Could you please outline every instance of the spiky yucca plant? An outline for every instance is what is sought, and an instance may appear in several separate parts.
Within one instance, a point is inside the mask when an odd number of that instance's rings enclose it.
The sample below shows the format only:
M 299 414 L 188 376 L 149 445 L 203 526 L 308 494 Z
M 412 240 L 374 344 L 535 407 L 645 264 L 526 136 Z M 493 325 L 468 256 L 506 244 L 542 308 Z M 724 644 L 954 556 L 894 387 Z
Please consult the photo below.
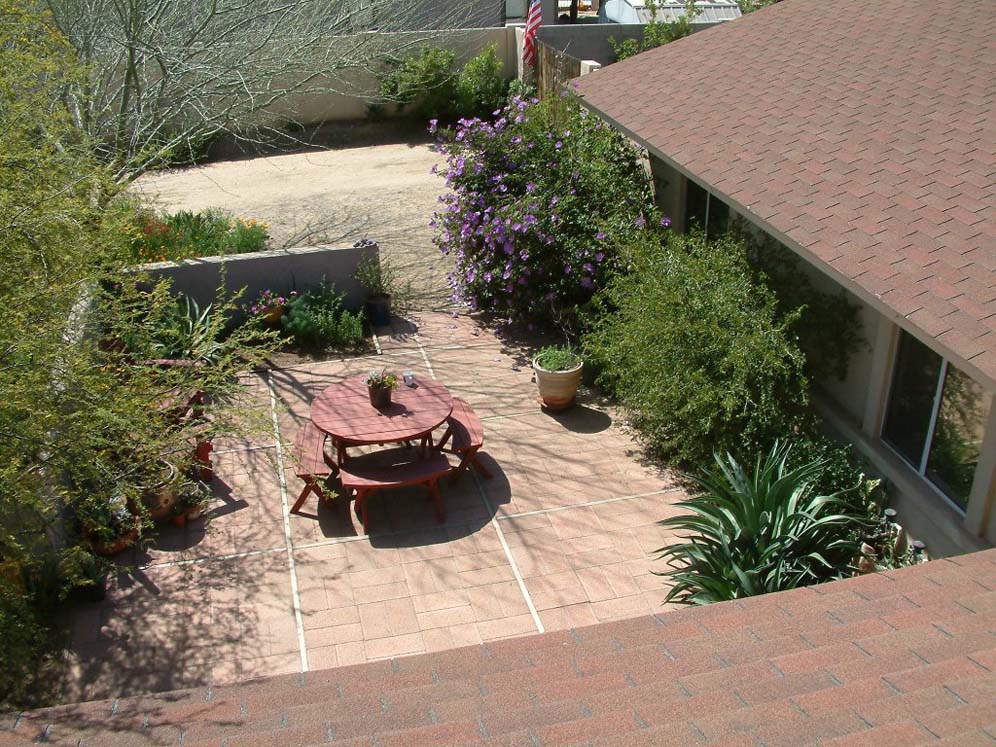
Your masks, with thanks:
M 792 445 L 776 443 L 768 453 L 759 457 L 751 473 L 731 455 L 715 455 L 716 467 L 699 476 L 690 476 L 703 492 L 677 505 L 689 512 L 661 521 L 660 526 L 686 533 L 682 542 L 659 549 L 657 555 L 668 562 L 670 570 L 659 574 L 674 583 L 665 601 L 704 604 L 804 586 L 839 577 L 850 572 L 850 560 L 859 553 L 859 544 L 854 538 L 865 523 L 862 514 L 845 501 L 847 490 L 828 495 L 817 494 L 813 486 L 827 462 L 814 460 L 789 470 L 787 464 Z

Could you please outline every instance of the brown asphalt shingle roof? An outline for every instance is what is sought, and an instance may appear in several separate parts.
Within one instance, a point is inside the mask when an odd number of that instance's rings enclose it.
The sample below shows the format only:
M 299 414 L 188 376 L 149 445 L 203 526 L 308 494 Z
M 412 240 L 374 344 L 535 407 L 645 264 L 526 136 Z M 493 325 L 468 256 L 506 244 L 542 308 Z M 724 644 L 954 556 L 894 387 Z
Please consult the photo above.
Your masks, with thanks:
M 296 746 L 389 747 L 396 745 L 542 747 L 565 745 L 621 745 L 639 747 L 711 745 L 785 747 L 848 747 L 928 744 L 937 747 L 996 744 L 996 549 L 899 570 L 776 594 L 442 652 L 231 685 L 61 707 L 5 717 L 0 723 L 0 747 L 28 745 L 42 735 L 48 744 L 93 747 L 180 745 L 185 747 Z
M 832 275 L 870 300 L 924 340 L 936 339 L 962 365 L 996 386 L 996 141 L 996 5 L 990 0 L 787 0 L 782 3 L 582 77 L 576 85 L 588 104 L 719 196 L 750 212 L 803 256 L 829 266 Z

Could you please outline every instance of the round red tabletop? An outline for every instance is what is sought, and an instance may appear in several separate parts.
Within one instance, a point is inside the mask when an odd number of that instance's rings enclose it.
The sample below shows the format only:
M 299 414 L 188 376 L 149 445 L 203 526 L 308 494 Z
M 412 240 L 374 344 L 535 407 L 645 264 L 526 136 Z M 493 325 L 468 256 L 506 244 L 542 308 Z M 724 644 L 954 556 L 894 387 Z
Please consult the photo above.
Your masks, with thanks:
M 364 445 L 414 440 L 430 432 L 443 423 L 452 411 L 453 399 L 446 387 L 430 379 L 416 379 L 416 387 L 409 387 L 402 383 L 392 393 L 392 404 L 387 408 L 377 409 L 370 402 L 365 377 L 355 377 L 328 387 L 317 396 L 311 405 L 311 418 L 317 427 L 340 441 L 353 445 Z

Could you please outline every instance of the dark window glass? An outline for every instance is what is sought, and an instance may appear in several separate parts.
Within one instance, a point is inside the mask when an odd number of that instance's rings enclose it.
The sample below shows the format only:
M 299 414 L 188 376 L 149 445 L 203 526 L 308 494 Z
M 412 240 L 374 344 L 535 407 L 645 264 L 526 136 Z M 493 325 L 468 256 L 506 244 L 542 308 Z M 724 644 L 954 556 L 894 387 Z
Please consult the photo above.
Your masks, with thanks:
M 708 207 L 708 218 L 707 235 L 710 237 L 717 237 L 725 234 L 728 228 L 730 210 L 728 205 L 714 195 L 710 195 Z
M 883 438 L 919 470 L 928 433 L 942 360 L 939 355 L 904 331 L 901 335 L 889 403 L 883 430 Z
M 966 374 L 949 364 L 927 464 L 926 477 L 963 509 L 967 506 L 970 491 L 981 449 L 981 444 L 992 397 Z
M 708 196 L 708 192 L 691 180 L 686 180 L 685 230 L 688 231 L 694 228 L 701 229 L 705 227 L 706 209 Z

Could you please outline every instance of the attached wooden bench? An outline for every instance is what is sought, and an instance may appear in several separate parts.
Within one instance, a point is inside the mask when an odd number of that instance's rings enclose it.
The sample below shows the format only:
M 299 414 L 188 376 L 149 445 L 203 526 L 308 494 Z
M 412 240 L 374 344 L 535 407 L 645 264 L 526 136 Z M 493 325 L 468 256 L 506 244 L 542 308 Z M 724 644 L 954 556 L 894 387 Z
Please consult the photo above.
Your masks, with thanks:
M 305 482 L 305 486 L 290 511 L 297 514 L 310 493 L 314 492 L 320 500 L 328 500 L 321 483 L 332 474 L 332 469 L 325 455 L 325 442 L 328 435 L 318 429 L 310 419 L 298 432 L 295 443 L 294 455 L 296 475 Z
M 450 451 L 461 456 L 461 462 L 451 475 L 451 482 L 455 483 L 471 464 L 484 478 L 491 479 L 492 475 L 478 459 L 477 454 L 484 442 L 484 428 L 480 419 L 467 402 L 454 396 L 452 413 L 447 420 L 447 429 L 437 445 L 436 449 L 443 450 L 449 440 L 453 439 Z
M 440 523 L 445 522 L 445 511 L 438 487 L 438 481 L 452 470 L 445 456 L 438 452 L 433 452 L 424 458 L 382 466 L 361 467 L 354 462 L 349 468 L 340 468 L 339 476 L 343 489 L 355 491 L 355 496 L 365 534 L 369 529 L 368 502 L 369 496 L 381 489 L 420 485 L 426 486 L 433 500 Z

